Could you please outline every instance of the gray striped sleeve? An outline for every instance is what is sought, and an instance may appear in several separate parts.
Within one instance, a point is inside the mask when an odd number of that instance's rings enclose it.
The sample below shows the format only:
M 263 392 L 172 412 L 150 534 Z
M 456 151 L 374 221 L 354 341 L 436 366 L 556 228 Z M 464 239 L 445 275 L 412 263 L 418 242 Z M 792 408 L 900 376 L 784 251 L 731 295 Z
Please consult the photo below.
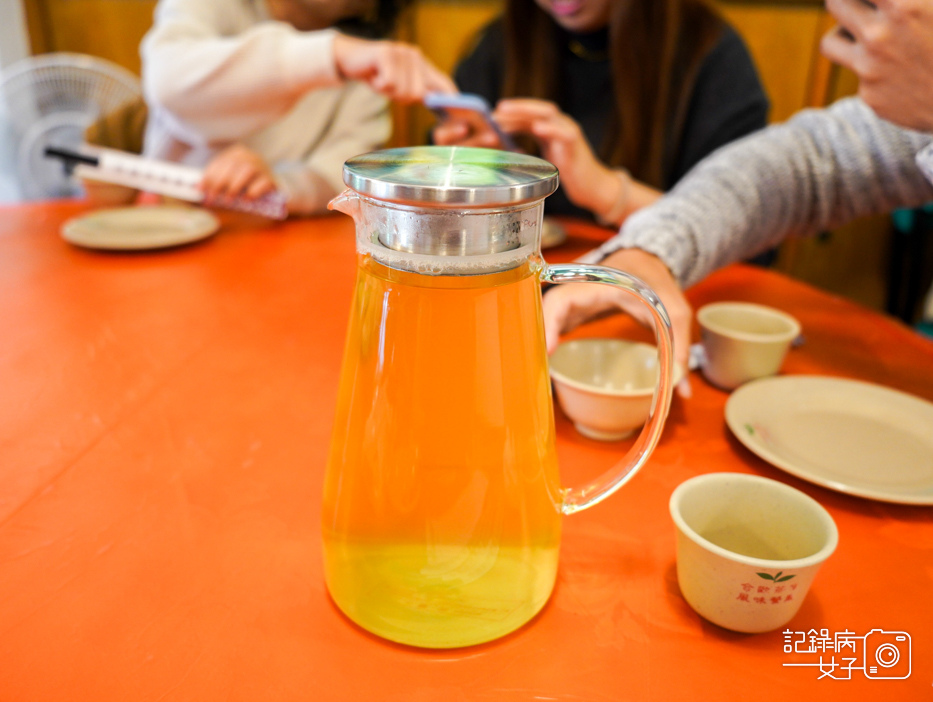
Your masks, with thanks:
M 661 257 L 684 287 L 696 283 L 717 268 L 771 248 L 790 235 L 805 235 L 828 229 L 860 216 L 886 212 L 899 207 L 917 206 L 933 200 L 933 188 L 914 161 L 917 153 L 931 142 L 931 135 L 905 130 L 880 119 L 858 98 L 849 98 L 823 110 L 805 110 L 782 125 L 774 125 L 721 148 L 701 162 L 664 198 L 628 218 L 619 234 L 598 249 L 601 258 L 621 248 L 641 248 Z

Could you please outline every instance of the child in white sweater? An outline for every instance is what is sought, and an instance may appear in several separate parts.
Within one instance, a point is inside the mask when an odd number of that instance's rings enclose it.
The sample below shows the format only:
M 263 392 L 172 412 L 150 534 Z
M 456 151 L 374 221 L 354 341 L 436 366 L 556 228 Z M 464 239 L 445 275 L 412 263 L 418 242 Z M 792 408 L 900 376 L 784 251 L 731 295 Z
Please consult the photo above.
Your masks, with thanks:
M 426 59 L 416 47 L 398 42 L 357 38 L 331 28 L 337 21 L 378 10 L 374 0 L 160 0 L 155 11 L 154 24 L 141 45 L 144 93 L 149 110 L 144 145 L 144 156 L 208 168 L 202 185 L 208 197 L 234 195 L 257 198 L 276 188 L 286 195 L 290 214 L 311 214 L 324 211 L 327 202 L 343 188 L 341 170 L 346 158 L 381 147 L 390 135 L 391 121 L 386 98 L 406 102 L 419 101 L 429 91 L 455 92 L 454 83 Z

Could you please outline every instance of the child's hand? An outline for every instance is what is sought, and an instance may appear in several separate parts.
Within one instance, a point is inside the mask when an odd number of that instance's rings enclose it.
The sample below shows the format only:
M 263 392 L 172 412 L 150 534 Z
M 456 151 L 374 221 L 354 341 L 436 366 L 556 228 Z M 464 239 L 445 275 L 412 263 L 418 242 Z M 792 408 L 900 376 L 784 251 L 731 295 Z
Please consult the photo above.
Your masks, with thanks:
M 235 144 L 222 151 L 211 160 L 205 169 L 201 184 L 206 202 L 239 197 L 251 200 L 255 200 L 276 190 L 275 182 L 268 164 L 256 153 L 243 145 Z
M 421 102 L 428 92 L 454 93 L 458 91 L 452 79 L 431 63 L 416 46 L 400 42 L 367 40 L 338 34 L 334 41 L 333 50 L 338 71 L 345 79 L 365 81 L 375 90 L 394 100 L 407 103 Z

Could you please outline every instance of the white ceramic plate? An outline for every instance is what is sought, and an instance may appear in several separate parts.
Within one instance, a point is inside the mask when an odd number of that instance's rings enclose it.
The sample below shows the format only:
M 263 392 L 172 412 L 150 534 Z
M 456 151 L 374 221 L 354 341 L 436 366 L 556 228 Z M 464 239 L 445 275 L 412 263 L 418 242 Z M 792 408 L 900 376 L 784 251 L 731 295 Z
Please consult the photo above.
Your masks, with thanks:
M 933 404 L 917 397 L 868 382 L 817 376 L 777 376 L 758 380 L 745 384 L 732 393 L 726 404 L 726 423 L 745 446 L 765 460 L 795 476 L 840 492 L 882 501 L 907 504 L 933 504 Z
M 220 227 L 217 218 L 208 211 L 191 207 L 172 205 L 153 205 L 99 210 L 67 221 L 62 228 L 62 237 L 73 244 L 89 248 L 119 250 L 139 250 L 160 248 L 189 243 L 211 236 Z

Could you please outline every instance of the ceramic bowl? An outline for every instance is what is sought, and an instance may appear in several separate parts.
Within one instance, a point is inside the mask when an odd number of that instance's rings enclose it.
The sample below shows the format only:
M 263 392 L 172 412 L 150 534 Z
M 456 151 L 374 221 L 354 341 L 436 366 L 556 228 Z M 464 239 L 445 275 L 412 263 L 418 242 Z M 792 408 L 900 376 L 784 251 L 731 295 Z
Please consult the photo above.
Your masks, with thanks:
M 549 366 L 559 404 L 581 434 L 594 439 L 609 441 L 627 438 L 646 422 L 658 379 L 658 363 L 656 346 L 618 339 L 580 339 L 562 343 L 550 357 Z M 675 362 L 673 372 L 673 385 L 677 384 L 683 376 L 683 369 Z

